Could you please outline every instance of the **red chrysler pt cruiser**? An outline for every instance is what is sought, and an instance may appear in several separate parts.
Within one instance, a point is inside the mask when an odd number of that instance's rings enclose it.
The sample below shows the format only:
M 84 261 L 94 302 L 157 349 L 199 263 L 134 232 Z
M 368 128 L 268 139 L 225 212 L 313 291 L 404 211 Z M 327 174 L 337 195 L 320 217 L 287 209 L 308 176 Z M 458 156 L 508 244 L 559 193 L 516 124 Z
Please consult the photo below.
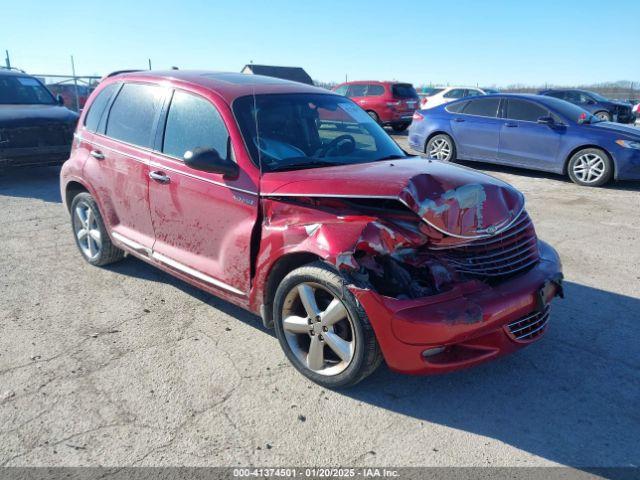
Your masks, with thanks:
M 554 249 L 538 239 L 521 193 L 502 181 L 467 168 L 407 155 L 366 112 L 347 98 L 319 88 L 272 78 L 229 73 L 172 71 L 116 74 L 103 81 L 91 96 L 78 124 L 71 155 L 61 171 L 61 188 L 79 250 L 91 265 L 103 266 L 131 254 L 209 292 L 260 315 L 265 325 L 273 327 L 286 356 L 303 375 L 326 387 L 350 386 L 372 373 L 383 360 L 395 371 L 418 374 L 446 372 L 475 365 L 518 349 L 542 337 L 547 326 L 552 298 L 561 294 L 561 263 Z

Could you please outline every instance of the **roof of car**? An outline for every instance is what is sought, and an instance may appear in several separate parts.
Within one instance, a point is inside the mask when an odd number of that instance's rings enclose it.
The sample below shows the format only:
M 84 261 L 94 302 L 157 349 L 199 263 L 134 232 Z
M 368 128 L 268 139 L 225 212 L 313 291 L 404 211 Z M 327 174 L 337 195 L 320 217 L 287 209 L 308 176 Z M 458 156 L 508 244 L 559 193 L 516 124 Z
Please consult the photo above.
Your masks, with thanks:
M 145 71 L 117 74 L 108 78 L 108 82 L 127 80 L 132 81 L 147 81 L 153 83 L 162 83 L 168 81 L 177 85 L 181 84 L 199 87 L 215 92 L 230 103 L 236 98 L 252 94 L 279 93 L 314 93 L 333 94 L 329 90 L 283 79 L 259 75 L 228 72 L 223 72 L 196 70 L 169 70 L 167 71 Z
M 3 76 L 31 76 L 26 73 L 20 70 L 14 69 L 9 69 L 2 67 L 0 67 L 0 75 Z

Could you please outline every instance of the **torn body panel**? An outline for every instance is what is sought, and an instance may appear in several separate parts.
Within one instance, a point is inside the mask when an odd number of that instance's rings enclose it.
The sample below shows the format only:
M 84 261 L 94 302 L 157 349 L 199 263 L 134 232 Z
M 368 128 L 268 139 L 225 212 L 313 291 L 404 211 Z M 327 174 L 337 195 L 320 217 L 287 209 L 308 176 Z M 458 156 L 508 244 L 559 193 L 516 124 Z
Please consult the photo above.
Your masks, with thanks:
M 284 256 L 299 252 L 307 252 L 337 267 L 347 281 L 348 287 L 365 309 L 376 334 L 386 360 L 391 368 L 407 373 L 426 373 L 443 372 L 466 367 L 518 349 L 528 343 L 514 341 L 505 330 L 505 323 L 523 321 L 541 308 L 546 308 L 551 299 L 560 292 L 561 267 L 557 253 L 547 245 L 536 240 L 535 249 L 541 257 L 527 270 L 505 281 L 493 283 L 485 277 L 475 277 L 461 274 L 446 260 L 447 248 L 431 250 L 432 240 L 408 220 L 406 212 L 387 204 L 388 217 L 383 220 L 375 202 L 352 202 L 344 199 L 324 198 L 263 198 L 264 217 L 260 252 L 257 262 L 257 285 L 264 285 L 273 263 Z M 431 348 L 441 352 L 427 359 L 422 352 Z M 268 301 L 263 291 L 254 301 Z

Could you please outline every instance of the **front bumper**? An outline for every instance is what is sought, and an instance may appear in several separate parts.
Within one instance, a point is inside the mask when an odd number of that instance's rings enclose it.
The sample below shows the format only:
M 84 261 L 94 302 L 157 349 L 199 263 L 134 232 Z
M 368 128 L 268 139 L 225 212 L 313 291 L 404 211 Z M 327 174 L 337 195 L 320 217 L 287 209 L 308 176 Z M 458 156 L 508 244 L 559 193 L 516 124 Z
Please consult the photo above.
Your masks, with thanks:
M 561 280 L 562 276 L 560 259 L 554 249 L 544 242 L 539 242 L 541 260 L 534 267 L 525 273 L 494 286 L 478 281 L 470 281 L 442 294 L 418 299 L 402 300 L 382 296 L 372 291 L 353 287 L 352 291 L 366 311 L 375 332 L 386 362 L 391 369 L 402 373 L 419 374 L 443 373 L 473 366 L 519 349 L 538 339 L 546 329 L 542 322 L 538 323 L 541 327 L 531 339 L 518 340 L 508 330 L 507 326 L 531 317 L 548 319 L 548 305 L 555 296 L 562 294 Z M 423 356 L 423 352 L 429 349 L 443 350 L 431 356 Z
M 71 145 L 64 145 L 60 146 L 51 146 L 24 148 L 0 149 L 0 167 L 41 165 L 56 165 L 64 163 L 70 156 Z
M 640 180 L 640 150 L 629 148 L 623 148 L 615 146 L 612 150 L 615 162 L 615 176 L 616 180 Z

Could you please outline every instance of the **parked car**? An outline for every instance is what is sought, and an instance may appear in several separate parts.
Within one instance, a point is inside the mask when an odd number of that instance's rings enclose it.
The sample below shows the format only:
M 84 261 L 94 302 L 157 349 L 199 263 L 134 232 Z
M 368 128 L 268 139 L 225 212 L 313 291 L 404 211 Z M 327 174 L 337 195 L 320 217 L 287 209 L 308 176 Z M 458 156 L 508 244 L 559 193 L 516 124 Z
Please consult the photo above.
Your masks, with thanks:
M 327 388 L 350 385 L 369 375 L 383 360 L 396 371 L 418 374 L 445 372 L 475 365 L 521 348 L 539 339 L 548 325 L 550 300 L 561 293 L 561 263 L 555 251 L 537 237 L 520 192 L 502 181 L 467 168 L 410 157 L 353 101 L 320 88 L 267 77 L 220 73 L 173 71 L 116 75 L 104 80 L 91 96 L 79 122 L 72 155 L 61 171 L 61 191 L 81 254 L 91 265 L 102 266 L 122 259 L 126 252 L 261 316 L 265 325 L 273 327 L 287 358 L 304 375 Z
M 539 94 L 561 99 L 579 106 L 588 112 L 605 121 L 612 121 L 620 123 L 633 123 L 634 119 L 631 106 L 625 102 L 610 100 L 594 92 L 572 89 L 551 89 L 539 92 Z
M 458 87 L 455 86 L 451 87 L 444 87 L 435 89 L 430 95 L 421 96 L 420 105 L 420 109 L 428 109 L 456 100 L 467 97 L 476 96 L 485 94 L 485 91 L 479 88 L 469 87 Z
M 600 186 L 612 179 L 640 179 L 640 129 L 603 121 L 576 105 L 549 96 L 501 94 L 461 100 L 433 109 L 416 112 L 409 133 L 409 143 L 412 148 L 425 153 L 430 157 L 446 161 L 458 159 L 474 160 L 565 174 L 577 184 L 588 186 Z
M 15 166 L 60 164 L 69 157 L 74 130 L 78 119 L 78 115 L 64 107 L 61 99 L 56 99 L 39 80 L 20 71 L 0 69 L 0 167 Z
M 394 131 L 399 132 L 406 130 L 410 123 L 414 111 L 418 108 L 419 98 L 413 86 L 407 83 L 380 81 L 355 81 L 337 85 L 333 90 L 337 93 L 350 98 L 362 108 L 380 125 L 392 127 Z
M 88 97 L 93 89 L 86 85 L 77 85 L 66 83 L 58 83 L 56 84 L 49 84 L 45 86 L 55 95 L 60 95 L 66 105 L 73 109 L 76 109 L 76 92 L 77 90 L 78 102 L 78 109 L 81 110 L 84 106 Z

